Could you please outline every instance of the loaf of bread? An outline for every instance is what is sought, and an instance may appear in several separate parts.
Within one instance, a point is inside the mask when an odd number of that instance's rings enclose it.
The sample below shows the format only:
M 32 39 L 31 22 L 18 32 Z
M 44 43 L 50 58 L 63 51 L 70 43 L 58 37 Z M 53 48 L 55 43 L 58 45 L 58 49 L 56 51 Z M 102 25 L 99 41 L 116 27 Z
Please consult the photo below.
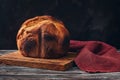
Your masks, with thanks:
M 50 16 L 46 15 L 44 16 L 39 16 L 29 19 L 24 22 L 19 30 L 16 38 L 18 50 L 22 55 L 27 57 L 42 58 L 59 58 L 63 56 L 67 53 L 69 46 L 69 34 L 68 30 L 67 30 L 62 22 L 63 21 L 60 21 Z

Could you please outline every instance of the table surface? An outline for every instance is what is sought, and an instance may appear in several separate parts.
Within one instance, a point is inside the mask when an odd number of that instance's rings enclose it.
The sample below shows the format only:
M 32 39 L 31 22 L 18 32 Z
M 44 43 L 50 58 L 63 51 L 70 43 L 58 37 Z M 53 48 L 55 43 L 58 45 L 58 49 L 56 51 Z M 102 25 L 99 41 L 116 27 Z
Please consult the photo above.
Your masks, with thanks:
M 66 71 L 59 71 L 49 70 L 41 69 L 31 68 L 25 67 L 15 66 L 11 66 L 3 64 L 0 64 L 0 80 L 27 80 L 25 79 L 30 80 L 120 80 L 120 72 L 103 73 L 89 73 L 82 71 L 76 67 L 73 67 Z M 7 53 L 17 51 L 15 50 L 0 50 L 0 55 L 6 54 Z

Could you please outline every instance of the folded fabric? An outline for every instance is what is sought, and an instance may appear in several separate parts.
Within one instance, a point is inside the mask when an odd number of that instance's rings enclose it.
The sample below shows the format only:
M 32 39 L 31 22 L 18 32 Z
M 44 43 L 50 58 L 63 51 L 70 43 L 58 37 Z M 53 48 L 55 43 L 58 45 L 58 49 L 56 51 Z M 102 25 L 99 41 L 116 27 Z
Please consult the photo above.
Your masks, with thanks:
M 75 51 L 79 53 L 78 54 L 76 58 L 75 57 L 74 61 L 78 67 L 82 70 L 89 72 L 119 72 L 120 70 L 120 53 L 116 51 L 118 50 L 117 49 L 103 42 L 97 41 L 79 41 L 71 40 L 70 43 L 70 49 L 71 51 Z

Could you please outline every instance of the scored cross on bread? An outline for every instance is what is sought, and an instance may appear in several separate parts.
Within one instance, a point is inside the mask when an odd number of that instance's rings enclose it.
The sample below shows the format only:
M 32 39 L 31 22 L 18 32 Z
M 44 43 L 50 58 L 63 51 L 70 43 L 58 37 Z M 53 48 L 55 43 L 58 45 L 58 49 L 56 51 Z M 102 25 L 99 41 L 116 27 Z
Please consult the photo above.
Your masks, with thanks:
M 59 58 L 63 56 L 68 52 L 70 38 L 69 40 L 69 34 L 68 30 L 67 30 L 62 22 L 50 16 L 46 15 L 44 16 L 39 16 L 29 19 L 24 22 L 19 30 L 16 38 L 17 42 L 17 46 L 20 53 L 24 56 L 28 57 L 45 58 Z

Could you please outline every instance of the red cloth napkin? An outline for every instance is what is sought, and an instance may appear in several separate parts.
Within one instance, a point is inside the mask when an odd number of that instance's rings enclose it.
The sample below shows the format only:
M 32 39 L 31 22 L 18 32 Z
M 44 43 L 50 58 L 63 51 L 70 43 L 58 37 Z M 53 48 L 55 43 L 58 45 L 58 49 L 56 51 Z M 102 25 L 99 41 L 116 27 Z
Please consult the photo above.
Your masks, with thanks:
M 103 42 L 97 41 L 79 41 L 71 40 L 70 43 L 70 50 L 75 51 L 79 52 L 78 53 L 77 57 L 74 60 L 74 61 L 78 67 L 82 70 L 89 72 L 119 72 L 120 70 L 120 53 L 116 51 L 118 50 L 117 49 Z

